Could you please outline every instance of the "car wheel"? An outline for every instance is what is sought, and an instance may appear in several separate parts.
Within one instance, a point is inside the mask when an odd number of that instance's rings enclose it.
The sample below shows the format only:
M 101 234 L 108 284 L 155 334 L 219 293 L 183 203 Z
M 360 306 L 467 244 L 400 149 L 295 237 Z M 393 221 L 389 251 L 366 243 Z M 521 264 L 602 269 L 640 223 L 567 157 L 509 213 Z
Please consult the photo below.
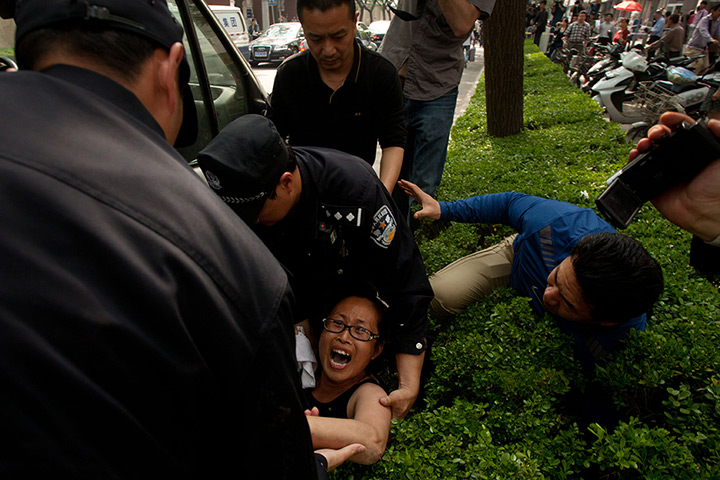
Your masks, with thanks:
M 259 64 L 259 62 L 254 60 L 250 60 L 249 62 L 252 67 L 257 67 Z

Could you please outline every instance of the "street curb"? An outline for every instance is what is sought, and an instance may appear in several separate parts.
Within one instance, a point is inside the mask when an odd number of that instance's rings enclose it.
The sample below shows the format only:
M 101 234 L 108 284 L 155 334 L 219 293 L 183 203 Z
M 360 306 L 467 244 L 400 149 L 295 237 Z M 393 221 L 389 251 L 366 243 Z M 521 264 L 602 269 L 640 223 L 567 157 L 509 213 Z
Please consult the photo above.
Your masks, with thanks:
M 458 97 L 456 105 L 454 119 L 453 123 L 461 116 L 463 115 L 470 101 L 476 90 L 477 85 L 484 70 L 484 47 L 475 47 L 476 51 L 475 62 L 468 62 L 467 67 L 464 71 L 459 87 Z

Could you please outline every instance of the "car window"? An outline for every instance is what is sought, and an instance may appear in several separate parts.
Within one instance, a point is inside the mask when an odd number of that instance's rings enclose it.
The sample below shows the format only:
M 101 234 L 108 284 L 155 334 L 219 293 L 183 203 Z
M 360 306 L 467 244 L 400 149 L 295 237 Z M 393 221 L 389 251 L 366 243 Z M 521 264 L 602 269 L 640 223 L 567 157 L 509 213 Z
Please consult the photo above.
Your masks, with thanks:
M 266 31 L 264 31 L 261 37 L 297 37 L 299 32 L 299 25 L 287 24 L 274 24 L 269 27 Z
M 198 120 L 198 138 L 194 145 L 178 150 L 188 160 L 193 160 L 201 149 L 226 125 L 239 116 L 249 113 L 248 97 L 240 69 L 230 56 L 226 47 L 221 41 L 213 27 L 192 2 L 186 2 L 192 22 L 191 29 L 183 23 L 186 33 L 184 39 L 185 49 L 191 70 L 190 85 L 196 105 Z M 195 58 L 195 50 L 189 47 L 187 32 L 192 30 L 197 38 L 202 61 Z M 179 11 L 176 0 L 169 0 L 168 5 L 176 18 L 184 20 Z M 207 82 L 198 80 L 207 78 Z M 204 71 L 208 72 L 206 77 Z

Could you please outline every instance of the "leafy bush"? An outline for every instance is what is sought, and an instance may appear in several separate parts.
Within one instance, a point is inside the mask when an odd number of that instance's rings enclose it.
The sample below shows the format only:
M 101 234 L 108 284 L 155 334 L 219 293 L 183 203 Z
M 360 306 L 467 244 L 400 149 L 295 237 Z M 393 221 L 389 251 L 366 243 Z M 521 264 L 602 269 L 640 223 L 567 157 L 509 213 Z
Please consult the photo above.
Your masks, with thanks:
M 390 444 L 382 460 L 372 467 L 344 465 L 333 474 L 336 479 L 575 478 L 630 479 L 641 478 L 720 478 L 720 296 L 717 287 L 688 266 L 689 235 L 663 219 L 652 207 L 646 206 L 625 233 L 641 241 L 663 267 L 666 287 L 650 318 L 647 333 L 631 332 L 624 348 L 614 353 L 592 381 L 583 378 L 572 354 L 572 340 L 561 332 L 549 317 L 537 317 L 526 300 L 508 288 L 499 289 L 446 325 L 431 318 L 431 371 L 424 383 L 424 397 L 407 419 L 394 423 Z M 597 105 L 570 85 L 562 71 L 528 42 L 525 57 L 525 131 L 503 139 L 488 137 L 485 124 L 484 87 L 481 82 L 464 116 L 454 126 L 439 198 L 450 200 L 479 194 L 515 190 L 590 207 L 605 185 L 605 179 L 625 163 L 630 147 L 618 125 L 605 121 Z M 457 224 L 440 226 L 427 222 L 415 234 L 429 273 L 467 254 L 496 243 L 513 232 L 505 226 Z M 598 390 L 608 395 L 598 399 L 616 407 L 619 422 L 616 428 L 587 423 L 577 400 Z

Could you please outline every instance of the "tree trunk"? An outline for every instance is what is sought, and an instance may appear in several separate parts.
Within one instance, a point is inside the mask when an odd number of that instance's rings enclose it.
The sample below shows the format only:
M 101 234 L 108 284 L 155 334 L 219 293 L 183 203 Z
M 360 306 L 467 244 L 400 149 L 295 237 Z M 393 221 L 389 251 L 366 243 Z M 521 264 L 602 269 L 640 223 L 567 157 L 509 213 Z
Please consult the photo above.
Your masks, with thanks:
M 484 21 L 484 53 L 487 117 L 488 133 L 492 136 L 502 137 L 518 133 L 522 130 L 523 120 L 523 49 L 526 2 L 522 0 L 504 0 L 496 3 L 491 17 Z
M 366 22 L 365 17 L 365 12 L 367 11 L 369 15 L 370 21 L 372 21 L 372 9 L 367 7 L 366 2 L 360 0 L 356 0 L 356 10 L 360 13 L 359 17 L 359 21 L 364 22 Z

